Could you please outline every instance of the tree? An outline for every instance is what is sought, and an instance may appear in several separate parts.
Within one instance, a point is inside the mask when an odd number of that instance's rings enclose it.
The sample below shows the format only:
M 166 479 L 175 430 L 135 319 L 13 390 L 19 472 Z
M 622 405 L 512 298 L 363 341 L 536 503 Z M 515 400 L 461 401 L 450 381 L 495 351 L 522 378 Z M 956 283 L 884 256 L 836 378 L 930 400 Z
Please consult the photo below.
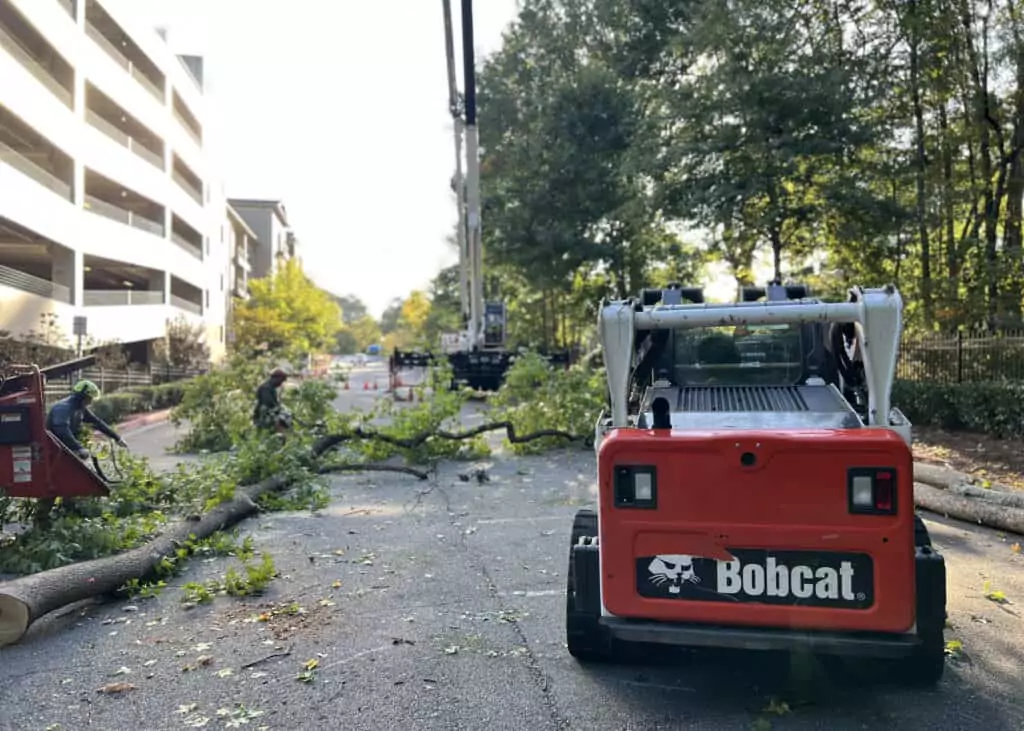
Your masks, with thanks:
M 426 293 L 420 290 L 414 290 L 402 303 L 399 319 L 399 327 L 417 334 L 422 334 L 423 330 L 431 309 L 431 302 Z
M 335 352 L 339 354 L 351 354 L 363 352 L 373 343 L 379 343 L 382 337 L 379 324 L 369 314 L 365 314 L 350 324 L 345 324 L 337 335 Z
M 334 299 L 341 309 L 343 322 L 347 325 L 351 325 L 365 316 L 368 312 L 366 305 L 360 298 L 354 295 L 345 295 L 341 296 L 335 296 Z
M 157 352 L 157 359 L 173 367 L 185 369 L 196 369 L 209 364 L 210 350 L 205 341 L 205 335 L 204 328 L 200 325 L 191 325 L 183 316 L 179 316 L 168 322 L 165 340 L 158 343 Z
M 398 329 L 403 301 L 402 297 L 395 297 L 382 314 L 380 322 L 380 327 L 382 334 L 387 335 Z
M 342 314 L 337 303 L 331 295 L 316 286 L 305 274 L 296 260 L 289 260 L 273 276 L 250 282 L 250 299 L 236 302 L 232 322 L 236 335 L 235 349 L 243 353 L 254 353 L 262 350 L 281 354 L 287 357 L 299 357 L 308 353 L 331 349 L 342 326 Z

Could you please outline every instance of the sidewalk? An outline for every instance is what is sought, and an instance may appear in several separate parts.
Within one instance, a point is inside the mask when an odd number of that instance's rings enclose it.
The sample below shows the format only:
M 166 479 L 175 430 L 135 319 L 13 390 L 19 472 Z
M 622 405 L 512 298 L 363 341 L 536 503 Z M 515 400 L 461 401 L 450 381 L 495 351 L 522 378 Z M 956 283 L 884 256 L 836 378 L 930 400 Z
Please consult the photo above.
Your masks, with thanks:
M 114 427 L 123 436 L 133 455 L 147 458 L 154 472 L 166 472 L 174 470 L 179 462 L 194 462 L 200 459 L 198 455 L 178 455 L 167 452 L 187 432 L 187 426 L 175 427 L 167 418 L 161 419 L 139 419 Z

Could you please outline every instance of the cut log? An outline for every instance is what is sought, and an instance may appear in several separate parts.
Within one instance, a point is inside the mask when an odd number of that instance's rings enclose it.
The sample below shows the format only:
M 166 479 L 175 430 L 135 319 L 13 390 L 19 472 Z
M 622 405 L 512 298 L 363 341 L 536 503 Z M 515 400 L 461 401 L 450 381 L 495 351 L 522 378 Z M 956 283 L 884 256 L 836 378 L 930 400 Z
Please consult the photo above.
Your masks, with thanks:
M 171 555 L 192 536 L 202 540 L 258 511 L 256 500 L 262 495 L 280 490 L 288 484 L 286 480 L 276 477 L 254 485 L 238 489 L 233 499 L 218 506 L 198 520 L 185 520 L 177 523 L 160 536 L 144 546 L 116 555 L 73 564 L 19 578 L 0 584 L 0 646 L 9 645 L 21 639 L 35 620 L 59 608 L 87 598 L 113 593 L 132 579 L 143 579 L 149 577 L 163 558 Z
M 914 477 L 915 481 L 943 489 L 951 489 L 957 486 L 966 485 L 978 485 L 981 480 L 970 475 L 945 467 L 914 461 Z M 1008 486 L 990 482 L 989 486 L 992 491 L 1014 494 L 1018 492 Z
M 1024 509 L 1002 506 L 990 501 L 964 497 L 921 483 L 915 483 L 914 488 L 916 505 L 932 512 L 960 520 L 1024 535 Z
M 1024 509 L 1024 492 L 1003 492 L 992 489 L 987 489 L 971 485 L 956 485 L 949 489 L 950 493 L 958 496 L 986 501 L 1006 507 Z
M 239 487 L 233 499 L 217 506 L 205 516 L 177 523 L 148 544 L 123 553 L 65 566 L 0 583 L 0 647 L 17 642 L 23 637 L 33 622 L 57 609 L 82 600 L 115 592 L 132 579 L 144 579 L 153 575 L 162 558 L 176 554 L 175 550 L 191 538 L 202 540 L 251 516 L 259 510 L 257 502 L 261 496 L 285 489 L 291 484 L 291 480 L 275 477 L 254 485 Z M 320 469 L 320 473 L 359 471 L 386 471 L 410 474 L 424 481 L 430 477 L 427 473 L 403 466 L 367 463 L 327 465 Z

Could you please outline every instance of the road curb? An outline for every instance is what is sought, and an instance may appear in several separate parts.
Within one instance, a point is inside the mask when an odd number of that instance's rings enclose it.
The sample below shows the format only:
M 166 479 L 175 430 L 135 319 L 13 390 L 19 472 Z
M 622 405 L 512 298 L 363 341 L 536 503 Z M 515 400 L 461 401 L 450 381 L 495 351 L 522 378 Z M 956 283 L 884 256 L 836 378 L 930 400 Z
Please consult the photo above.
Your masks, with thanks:
M 161 411 L 147 413 L 135 416 L 126 421 L 116 425 L 118 432 L 128 432 L 146 426 L 163 422 L 168 420 L 173 409 L 166 409 Z

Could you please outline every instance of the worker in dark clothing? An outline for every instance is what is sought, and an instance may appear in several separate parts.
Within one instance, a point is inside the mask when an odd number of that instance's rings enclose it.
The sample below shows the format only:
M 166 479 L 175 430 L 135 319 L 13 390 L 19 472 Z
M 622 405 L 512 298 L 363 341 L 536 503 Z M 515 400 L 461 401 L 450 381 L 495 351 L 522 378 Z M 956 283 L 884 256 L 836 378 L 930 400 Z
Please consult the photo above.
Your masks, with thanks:
M 83 460 L 88 459 L 90 454 L 78 438 L 82 422 L 89 424 L 123 447 L 127 446 L 119 434 L 88 408 L 100 395 L 100 390 L 93 381 L 83 380 L 76 383 L 69 396 L 56 403 L 49 412 L 45 427 L 70 450 Z
M 280 403 L 279 390 L 287 378 L 287 373 L 281 368 L 275 368 L 270 374 L 268 379 L 261 384 L 257 390 L 256 397 L 256 405 L 253 416 L 254 424 L 260 429 L 282 432 L 287 431 L 290 427 L 291 421 L 289 411 Z

